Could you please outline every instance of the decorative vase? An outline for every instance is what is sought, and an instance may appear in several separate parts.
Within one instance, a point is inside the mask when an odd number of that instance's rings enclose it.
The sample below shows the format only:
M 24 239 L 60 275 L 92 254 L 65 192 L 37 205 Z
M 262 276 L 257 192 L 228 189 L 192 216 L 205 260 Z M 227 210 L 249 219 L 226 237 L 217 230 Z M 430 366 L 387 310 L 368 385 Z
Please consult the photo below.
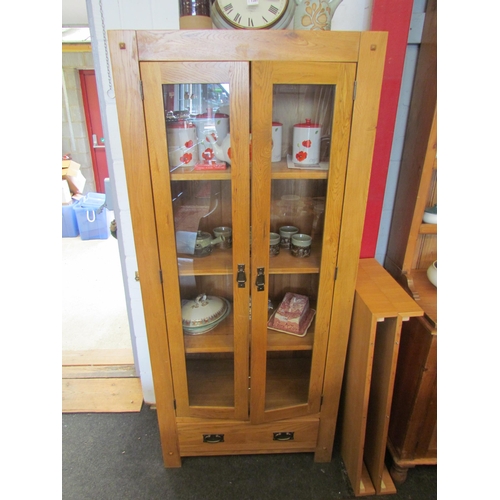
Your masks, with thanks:
M 335 11 L 342 1 L 343 0 L 295 0 L 296 4 L 294 19 L 294 30 L 331 30 L 331 21 Z

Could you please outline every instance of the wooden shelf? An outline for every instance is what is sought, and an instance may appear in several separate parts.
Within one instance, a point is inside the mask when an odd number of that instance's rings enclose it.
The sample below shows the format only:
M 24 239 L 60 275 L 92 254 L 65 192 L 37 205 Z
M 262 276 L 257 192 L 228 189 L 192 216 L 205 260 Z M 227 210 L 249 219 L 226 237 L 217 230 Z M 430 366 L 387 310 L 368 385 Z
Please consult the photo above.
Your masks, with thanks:
M 267 351 L 287 351 L 308 350 L 312 350 L 314 339 L 314 320 L 307 334 L 303 337 L 299 337 L 271 330 L 268 329 L 267 342 Z
M 190 354 L 195 353 L 213 353 L 234 352 L 234 336 L 233 338 L 234 328 L 233 313 L 232 311 L 225 320 L 224 320 L 213 330 L 204 334 L 194 335 L 184 335 L 185 352 Z
M 437 224 L 422 223 L 419 229 L 419 234 L 437 234 Z
M 179 276 L 208 275 L 232 275 L 232 254 L 231 250 L 214 249 L 210 255 L 205 257 L 195 257 L 183 256 L 178 258 L 178 262 Z
M 204 257 L 191 257 L 187 256 L 178 258 L 179 276 L 225 275 L 232 275 L 232 254 L 231 250 L 226 250 L 214 249 L 211 255 Z M 321 258 L 321 242 L 313 243 L 310 256 L 306 258 L 297 258 L 292 256 L 289 251 L 281 249 L 280 254 L 270 258 L 269 274 L 310 274 L 319 273 Z
M 306 274 L 319 273 L 321 258 L 321 242 L 316 241 L 312 244 L 310 256 L 305 258 L 299 258 L 292 256 L 290 252 L 286 250 L 280 249 L 280 253 L 276 256 L 270 257 L 269 264 L 269 274 Z
M 328 175 L 328 171 L 322 170 L 310 170 L 292 169 L 288 168 L 286 159 L 284 159 L 279 162 L 272 163 L 271 179 L 305 179 L 307 180 L 312 179 L 327 179 Z
M 231 169 L 230 167 L 225 170 L 207 170 L 201 171 L 191 169 L 194 167 L 180 167 L 174 171 L 170 175 L 170 179 L 173 181 L 181 181 L 185 180 L 189 181 L 202 180 L 231 180 Z

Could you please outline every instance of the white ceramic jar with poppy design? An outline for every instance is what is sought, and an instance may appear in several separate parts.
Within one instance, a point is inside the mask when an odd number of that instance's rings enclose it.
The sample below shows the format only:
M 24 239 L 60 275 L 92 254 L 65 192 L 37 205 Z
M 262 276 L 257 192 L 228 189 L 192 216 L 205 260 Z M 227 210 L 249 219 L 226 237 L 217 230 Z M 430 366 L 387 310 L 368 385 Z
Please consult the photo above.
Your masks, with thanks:
M 292 160 L 295 163 L 308 165 L 319 164 L 320 155 L 321 133 L 321 125 L 317 123 L 313 123 L 310 119 L 306 119 L 304 123 L 295 124 L 293 130 L 293 137 Z
M 210 129 L 213 130 L 212 135 L 219 146 L 223 143 L 222 142 L 229 132 L 229 115 L 222 113 L 214 113 L 209 109 L 207 113 L 199 114 L 193 119 L 196 126 L 199 148 L 199 160 L 202 161 L 206 160 L 208 161 L 216 159 L 215 153 L 212 146 L 206 137 L 206 131 Z
M 167 124 L 167 137 L 169 160 L 171 169 L 181 166 L 194 166 L 198 160 L 198 150 L 197 143 L 196 128 L 194 124 L 190 122 L 181 120 L 182 121 L 172 122 Z

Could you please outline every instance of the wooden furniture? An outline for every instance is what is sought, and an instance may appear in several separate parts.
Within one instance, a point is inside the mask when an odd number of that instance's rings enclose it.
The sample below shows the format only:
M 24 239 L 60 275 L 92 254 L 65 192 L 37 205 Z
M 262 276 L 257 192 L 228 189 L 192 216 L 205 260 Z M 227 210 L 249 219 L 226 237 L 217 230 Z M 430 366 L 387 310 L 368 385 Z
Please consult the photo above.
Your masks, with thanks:
M 180 466 L 182 456 L 263 453 L 315 452 L 315 461 L 331 461 L 355 286 L 377 118 L 387 36 L 379 32 L 343 32 L 203 30 L 111 32 L 109 38 L 121 136 L 154 383 L 161 440 L 165 467 Z M 211 111 L 230 116 L 231 164 L 224 170 L 198 170 L 173 163 L 168 120 L 188 107 L 189 119 L 199 124 L 196 114 Z M 184 335 L 181 305 L 201 294 L 221 297 L 230 303 L 230 314 L 211 331 L 200 335 Z M 268 328 L 269 313 L 278 307 L 286 292 L 307 296 L 316 314 L 305 336 L 295 336 Z M 293 126 L 309 118 L 321 125 L 321 165 L 311 169 L 290 168 L 286 158 L 292 151 Z M 310 257 L 296 258 L 283 248 L 278 256 L 269 256 L 269 234 L 290 223 L 314 238 Z M 216 226 L 232 226 L 232 249 L 214 248 L 206 257 L 197 257 L 190 239 L 199 231 L 211 233 Z M 282 160 L 271 163 L 272 121 L 283 123 Z M 193 144 L 189 143 L 182 158 L 188 162 Z M 197 131 L 198 143 L 204 140 L 207 130 Z M 208 133 L 219 133 L 216 119 Z M 308 148 L 315 138 L 302 144 Z
M 356 496 L 396 493 L 395 487 L 385 465 L 388 428 L 402 325 L 410 320 L 423 315 L 423 311 L 416 303 L 375 259 L 360 259 L 346 363 L 340 413 L 340 421 L 341 452 L 352 487 Z
M 413 319 L 403 326 L 389 431 L 388 446 L 395 463 L 390 472 L 396 482 L 404 481 L 408 468 L 418 464 L 437 464 L 436 407 L 437 291 L 427 278 L 427 269 L 437 258 L 437 224 L 422 223 L 425 208 L 437 204 L 437 180 L 436 53 L 436 1 L 429 1 L 427 7 L 422 42 L 419 54 L 404 146 L 400 175 L 397 188 L 393 217 L 384 267 L 396 278 L 424 310 L 424 317 Z

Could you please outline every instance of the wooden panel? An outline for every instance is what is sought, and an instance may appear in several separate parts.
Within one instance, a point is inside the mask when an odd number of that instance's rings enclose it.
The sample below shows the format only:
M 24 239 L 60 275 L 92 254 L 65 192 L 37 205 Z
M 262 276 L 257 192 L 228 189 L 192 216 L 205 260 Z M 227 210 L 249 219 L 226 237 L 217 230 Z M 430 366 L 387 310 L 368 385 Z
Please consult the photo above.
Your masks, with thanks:
M 423 312 L 404 290 L 375 259 L 360 259 L 344 379 L 341 416 L 342 454 L 350 480 L 356 495 L 361 496 L 375 493 L 379 494 L 395 492 L 395 487 L 384 464 L 385 458 L 388 428 L 402 320 L 412 316 L 422 316 Z
M 386 318 L 384 322 L 377 323 L 377 329 L 373 359 L 372 378 L 370 389 L 369 404 L 367 416 L 366 437 L 364 451 L 364 460 L 372 478 L 377 494 L 382 494 L 383 486 L 381 479 L 385 468 L 386 445 L 396 366 L 398 354 L 398 346 L 400 339 L 402 320 L 399 316 L 395 318 Z
M 142 390 L 139 378 L 118 378 L 116 379 L 69 379 L 63 380 L 62 391 L 62 409 L 63 413 L 78 413 L 97 412 L 101 413 L 128 412 L 136 412 L 140 411 L 143 401 Z
M 169 60 L 174 61 L 181 61 L 193 59 L 192 47 L 194 43 L 203 48 L 203 60 L 211 61 L 282 60 L 287 61 L 300 61 L 315 60 L 345 62 L 350 62 L 358 60 L 359 32 L 337 32 L 334 37 L 331 32 L 285 30 L 281 31 L 265 30 L 180 30 L 176 31 L 138 31 L 139 49 L 139 56 L 141 61 Z
M 424 312 L 421 307 L 417 304 L 388 272 L 374 259 L 360 259 L 359 264 L 359 273 L 356 288 L 358 292 L 363 298 L 373 312 L 379 317 L 393 317 L 399 314 L 402 318 L 418 316 L 422 316 Z
M 359 69 L 356 77 L 357 83 L 357 90 L 353 116 L 346 185 L 338 264 L 338 275 L 336 280 L 330 328 L 330 339 L 328 349 L 323 391 L 324 395 L 318 443 L 315 456 L 315 461 L 330 461 L 332 453 L 344 368 L 358 265 L 358 260 L 352 256 L 359 256 L 373 150 L 378 116 L 379 102 L 387 40 L 387 34 L 363 32 L 361 38 Z
M 437 351 L 437 335 L 433 335 L 427 327 L 426 321 L 422 318 L 415 318 L 404 324 L 401 339 L 395 384 L 389 431 L 389 437 L 392 447 L 395 451 L 397 460 L 410 461 L 421 457 L 416 454 L 417 443 L 425 437 L 431 441 L 437 417 L 436 409 L 435 390 L 437 375 L 436 355 Z
M 135 32 L 116 31 L 109 33 L 109 48 L 111 57 L 119 123 L 122 140 L 122 149 L 128 188 L 129 200 L 139 272 L 151 364 L 154 375 L 153 379 L 164 463 L 171 467 L 180 467 L 180 457 L 177 445 L 175 426 L 170 424 L 174 418 L 172 379 L 169 365 L 170 353 L 167 341 L 167 331 L 164 310 L 163 293 L 159 277 L 160 264 L 157 251 L 158 245 L 150 173 L 143 104 L 140 91 L 140 77 Z
M 357 293 L 354 304 L 352 324 L 346 363 L 346 373 L 343 393 L 341 431 L 341 452 L 355 495 L 359 495 L 361 488 L 360 480 L 363 466 L 363 451 L 365 439 L 368 407 L 377 322 L 370 310 Z

